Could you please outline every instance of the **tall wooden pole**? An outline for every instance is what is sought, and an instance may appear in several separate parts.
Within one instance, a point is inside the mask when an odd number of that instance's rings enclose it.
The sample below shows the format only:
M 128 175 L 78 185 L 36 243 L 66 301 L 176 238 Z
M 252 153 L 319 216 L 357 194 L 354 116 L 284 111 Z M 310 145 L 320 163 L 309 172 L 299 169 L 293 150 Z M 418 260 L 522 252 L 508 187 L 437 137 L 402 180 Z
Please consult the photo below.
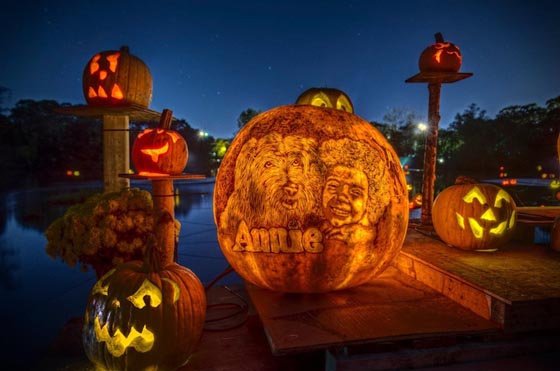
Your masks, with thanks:
M 428 83 L 429 95 L 428 126 L 427 132 L 425 152 L 423 174 L 422 202 L 421 215 L 421 224 L 424 226 L 432 226 L 432 205 L 434 198 L 434 189 L 436 174 L 438 129 L 440 118 L 440 99 L 441 83 Z
M 161 256 L 160 261 L 163 267 L 175 261 L 176 259 L 176 243 L 174 215 L 174 197 L 173 178 L 152 180 L 152 191 L 154 202 L 154 233 L 159 246 Z
M 130 166 L 129 141 L 129 115 L 103 115 L 103 161 L 104 183 L 104 191 L 107 192 L 119 191 L 130 186 L 130 181 L 126 178 L 119 177 L 119 174 L 128 173 Z

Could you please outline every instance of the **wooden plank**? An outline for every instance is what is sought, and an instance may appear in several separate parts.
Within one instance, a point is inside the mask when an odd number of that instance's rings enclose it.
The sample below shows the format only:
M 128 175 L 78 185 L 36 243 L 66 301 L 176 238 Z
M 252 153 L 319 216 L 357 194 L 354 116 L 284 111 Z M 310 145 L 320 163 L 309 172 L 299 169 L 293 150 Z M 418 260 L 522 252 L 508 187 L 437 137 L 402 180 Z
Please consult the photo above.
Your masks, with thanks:
M 446 83 L 452 83 L 471 77 L 474 73 L 464 73 L 456 72 L 458 73 L 450 72 L 421 72 L 405 80 L 406 83 L 433 83 L 437 84 Z
M 453 337 L 494 332 L 500 329 L 499 325 L 480 317 L 439 293 L 390 266 L 380 277 L 369 283 L 352 289 L 322 294 L 287 294 L 270 291 L 247 284 L 247 290 L 254 306 L 262 321 L 273 354 L 280 355 L 324 349 L 341 346 L 349 346 L 379 342 L 447 336 Z
M 560 255 L 547 247 L 514 241 L 492 253 L 470 252 L 451 247 L 438 240 L 436 236 L 432 238 L 413 230 L 409 230 L 400 254 L 395 262 L 395 266 L 404 273 L 420 281 L 483 317 L 502 324 L 505 330 L 516 332 L 560 328 Z
M 149 122 L 159 122 L 161 113 L 138 105 L 130 104 L 131 105 L 108 106 L 90 106 L 86 105 L 78 106 L 60 107 L 55 110 L 57 112 L 84 117 L 92 117 L 101 118 L 105 115 L 128 116 L 132 121 Z M 173 120 L 177 120 L 174 117 Z

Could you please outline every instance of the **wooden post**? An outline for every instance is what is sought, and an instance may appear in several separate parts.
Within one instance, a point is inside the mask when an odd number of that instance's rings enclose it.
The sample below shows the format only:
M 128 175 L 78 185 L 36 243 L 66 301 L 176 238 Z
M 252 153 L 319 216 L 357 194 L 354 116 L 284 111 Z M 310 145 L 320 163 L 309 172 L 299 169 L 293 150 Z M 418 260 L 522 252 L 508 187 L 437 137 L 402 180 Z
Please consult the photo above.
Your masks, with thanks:
M 174 197 L 173 178 L 152 180 L 152 191 L 154 203 L 154 232 L 159 248 L 161 254 L 160 261 L 163 267 L 175 261 L 175 250 L 176 242 L 174 216 Z
M 432 226 L 432 206 L 434 198 L 434 187 L 436 175 L 437 148 L 438 132 L 438 127 L 440 119 L 440 99 L 441 83 L 428 83 L 429 95 L 428 128 L 426 142 L 424 162 L 423 175 L 422 202 L 421 215 L 421 225 L 429 227 Z
M 130 181 L 126 178 L 119 177 L 119 174 L 128 173 L 130 166 L 129 141 L 129 115 L 103 115 L 103 133 L 104 191 L 107 192 L 117 191 L 130 186 Z

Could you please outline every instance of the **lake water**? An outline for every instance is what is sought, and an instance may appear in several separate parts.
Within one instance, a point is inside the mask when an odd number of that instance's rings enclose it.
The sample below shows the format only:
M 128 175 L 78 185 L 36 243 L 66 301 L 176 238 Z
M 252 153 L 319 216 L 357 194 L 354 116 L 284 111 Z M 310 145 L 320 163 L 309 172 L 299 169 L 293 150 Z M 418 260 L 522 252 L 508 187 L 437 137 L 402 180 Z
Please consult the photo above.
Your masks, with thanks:
M 102 190 L 102 184 L 97 182 L 18 191 L 0 195 L 0 318 L 7 323 L 7 328 L 2 332 L 0 348 L 4 365 L 17 364 L 17 360 L 25 359 L 28 365 L 31 357 L 38 358 L 47 351 L 49 346 L 68 320 L 83 315 L 89 293 L 96 280 L 94 271 L 83 272 L 77 267 L 72 268 L 58 260 L 54 260 L 45 253 L 46 241 L 45 230 L 56 218 L 63 215 L 69 206 L 55 202 L 59 196 L 88 191 Z M 179 263 L 193 270 L 203 283 L 208 283 L 226 269 L 228 265 L 219 248 L 212 212 L 213 179 L 174 182 L 180 196 L 176 200 L 176 217 L 181 223 L 178 252 Z M 221 279 L 220 284 L 232 284 L 241 283 L 240 277 L 234 273 Z M 133 181 L 131 186 L 151 191 L 151 182 Z

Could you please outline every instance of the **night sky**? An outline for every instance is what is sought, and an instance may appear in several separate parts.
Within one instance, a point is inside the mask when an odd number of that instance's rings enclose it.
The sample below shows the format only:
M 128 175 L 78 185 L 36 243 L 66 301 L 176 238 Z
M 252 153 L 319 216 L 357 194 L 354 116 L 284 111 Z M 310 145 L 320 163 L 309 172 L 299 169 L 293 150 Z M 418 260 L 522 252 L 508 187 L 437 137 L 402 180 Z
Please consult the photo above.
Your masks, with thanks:
M 264 111 L 280 105 L 293 103 L 300 93 L 311 87 L 333 87 L 345 91 L 353 101 L 356 113 L 368 121 L 379 121 L 392 107 L 409 109 L 426 118 L 429 92 L 425 84 L 405 84 L 404 80 L 418 72 L 418 59 L 423 49 L 434 42 L 434 33 L 441 32 L 446 40 L 459 46 L 463 55 L 462 72 L 473 72 L 474 77 L 442 87 L 440 126 L 444 127 L 474 102 L 492 117 L 507 105 L 542 104 L 560 94 L 560 1 L 474 1 L 242 1 L 3 1 L 0 12 L 1 35 L 0 84 L 12 90 L 5 106 L 9 107 L 21 99 L 52 99 L 62 103 L 85 104 L 81 84 L 83 68 L 93 55 L 103 50 L 116 50 L 124 44 L 150 67 L 154 83 L 153 99 L 150 108 L 160 111 L 165 108 L 173 110 L 176 117 L 186 119 L 191 126 L 208 132 L 215 137 L 231 137 L 237 129 L 236 118 L 248 107 Z

